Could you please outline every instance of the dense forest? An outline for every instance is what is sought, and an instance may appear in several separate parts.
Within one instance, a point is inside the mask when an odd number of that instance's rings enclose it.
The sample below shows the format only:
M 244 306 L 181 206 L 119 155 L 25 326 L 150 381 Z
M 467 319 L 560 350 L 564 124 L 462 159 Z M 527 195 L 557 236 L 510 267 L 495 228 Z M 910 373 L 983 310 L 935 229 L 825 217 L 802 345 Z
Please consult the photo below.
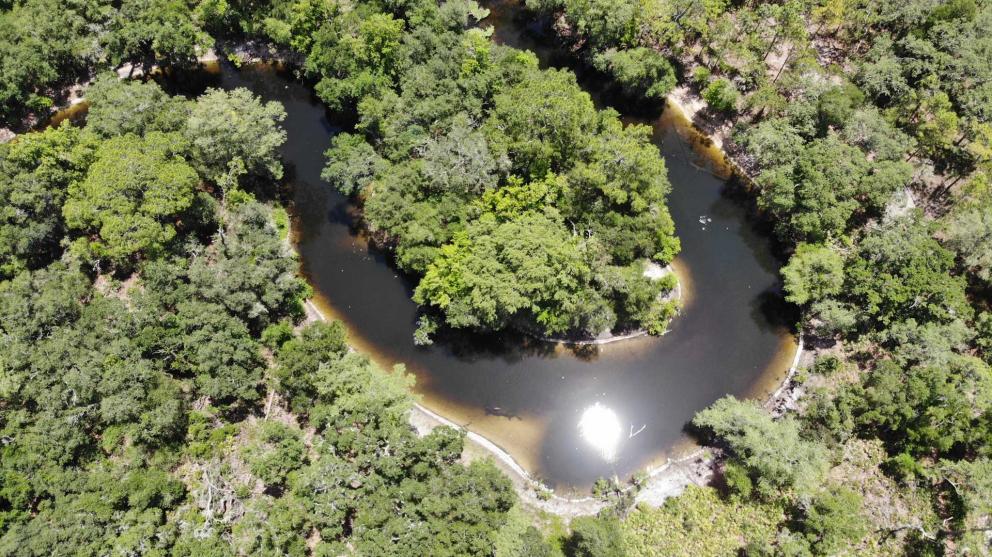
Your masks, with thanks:
M 725 398 L 693 421 L 700 434 L 727 449 L 722 502 L 698 500 L 714 513 L 732 515 L 729 504 L 772 518 L 769 528 L 747 533 L 743 522 L 706 535 L 726 538 L 736 531 L 747 537 L 746 553 L 758 555 L 909 554 L 989 554 L 992 523 L 992 373 L 992 315 L 989 311 L 992 208 L 992 36 L 992 3 L 980 0 L 715 2 L 681 0 L 619 3 L 591 0 L 528 0 L 528 5 L 585 64 L 612 77 L 622 89 L 651 99 L 681 83 L 684 98 L 701 98 L 707 107 L 696 120 L 718 137 L 746 178 L 746 190 L 757 216 L 768 223 L 789 258 L 782 272 L 787 299 L 803 308 L 802 327 L 817 359 L 798 379 L 806 393 L 797 414 L 775 421 L 753 404 Z M 669 517 L 641 518 L 636 531 L 659 543 L 673 532 Z M 736 539 L 723 547 L 728 552 L 741 545 Z M 650 543 L 636 546 L 650 555 Z M 668 512 L 687 513 L 676 504 Z M 703 554 L 716 546 L 698 545 Z
M 353 123 L 328 150 L 324 179 L 356 200 L 369 235 L 417 282 L 413 297 L 423 307 L 415 342 L 428 343 L 439 326 L 489 331 L 512 327 L 547 336 L 594 336 L 609 330 L 664 331 L 677 308 L 665 295 L 675 284 L 645 275 L 648 264 L 667 264 L 680 250 L 665 202 L 669 189 L 664 163 L 644 126 L 624 125 L 615 110 L 597 110 L 570 70 L 540 69 L 534 54 L 495 44 L 478 24 L 487 11 L 471 1 L 161 0 L 15 0 L 0 3 L 0 119 L 17 135 L 0 150 L 0 555 L 479 555 L 516 556 L 723 555 L 980 555 L 992 553 L 992 57 L 992 4 L 986 0 L 754 0 L 527 0 L 530 17 L 587 68 L 612 81 L 625 103 L 656 105 L 669 93 L 704 101 L 698 124 L 719 139 L 740 170 L 743 196 L 787 258 L 781 272 L 786 299 L 801 309 L 800 328 L 814 357 L 793 379 L 800 403 L 783 416 L 729 396 L 698 414 L 688 428 L 722 456 L 714 486 L 692 487 L 660 507 L 632 506 L 632 492 L 605 480 L 594 491 L 611 503 L 600 515 L 563 521 L 529 510 L 494 463 L 462 461 L 464 434 L 443 426 L 422 437 L 409 424 L 412 378 L 401 368 L 386 371 L 350 348 L 343 324 L 306 319 L 309 288 L 297 273 L 282 182 L 283 108 L 242 90 L 210 90 L 194 98 L 171 95 L 143 75 L 192 69 L 209 49 L 245 39 L 265 40 L 300 57 L 299 74 L 330 109 Z M 79 88 L 90 106 L 84 124 L 42 125 Z

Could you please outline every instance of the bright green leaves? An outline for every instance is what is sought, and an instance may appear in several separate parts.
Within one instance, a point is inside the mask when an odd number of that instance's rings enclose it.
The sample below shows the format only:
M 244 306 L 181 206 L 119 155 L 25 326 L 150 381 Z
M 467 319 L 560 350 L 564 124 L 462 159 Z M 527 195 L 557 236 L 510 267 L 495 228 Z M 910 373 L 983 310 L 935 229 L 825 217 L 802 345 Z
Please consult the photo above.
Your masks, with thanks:
M 11 276 L 21 270 L 40 267 L 57 257 L 60 240 L 65 231 L 61 210 L 69 184 L 83 175 L 92 149 L 92 143 L 82 136 L 77 128 L 65 124 L 39 133 L 27 134 L 0 148 L 0 279 Z
M 694 426 L 727 444 L 734 458 L 747 469 L 760 496 L 772 498 L 782 489 L 794 489 L 801 493 L 812 493 L 819 487 L 829 466 L 827 450 L 818 443 L 806 440 L 801 434 L 799 424 L 790 416 L 774 421 L 771 414 L 753 402 L 738 401 L 732 395 L 719 400 L 707 409 L 697 413 L 692 422 Z
M 178 155 L 184 145 L 177 135 L 154 132 L 142 138 L 132 135 L 111 138 L 97 148 L 94 161 L 84 179 L 71 185 L 63 211 L 67 225 L 91 234 L 77 241 L 75 248 L 95 259 L 105 258 L 119 264 L 127 264 L 140 254 L 153 256 L 161 252 L 176 235 L 176 224 L 182 212 L 191 206 L 198 181 L 197 173 Z
M 128 62 L 148 68 L 158 63 L 189 68 L 197 63 L 197 56 L 213 45 L 213 39 L 193 21 L 191 11 L 185 2 L 173 0 L 124 0 L 108 23 L 108 33 L 100 39 L 114 67 Z
M 571 324 L 565 309 L 570 292 L 580 293 L 590 271 L 584 260 L 580 241 L 569 234 L 559 222 L 539 213 L 530 212 L 504 222 L 498 222 L 495 216 L 485 215 L 471 225 L 450 244 L 441 248 L 441 254 L 431 265 L 418 286 L 414 298 L 418 303 L 435 306 L 445 311 L 448 323 L 456 327 L 472 327 L 490 329 L 502 329 L 518 311 L 529 311 L 548 331 L 567 332 Z
M 172 132 L 182 130 L 189 115 L 190 104 L 185 98 L 168 96 L 154 81 L 145 82 L 126 80 L 121 80 L 116 73 L 109 72 L 98 77 L 94 83 L 87 89 L 86 96 L 89 106 L 86 117 L 87 129 L 103 137 L 108 137 L 130 133 L 142 135 L 150 131 Z
M 844 259 L 838 252 L 826 246 L 806 244 L 800 244 L 796 251 L 782 271 L 787 300 L 800 305 L 818 301 L 839 293 L 843 285 L 843 276 Z
M 496 96 L 493 109 L 484 128 L 492 150 L 510 157 L 514 171 L 524 176 L 541 177 L 550 171 L 560 172 L 576 160 L 598 124 L 598 115 L 588 94 L 579 88 L 572 73 L 553 69 L 548 71 L 530 72 L 524 81 Z
M 666 264 L 679 252 L 680 244 L 674 233 L 674 224 L 665 205 L 665 199 L 671 188 L 667 178 L 667 169 L 655 146 L 650 143 L 651 129 L 641 125 L 623 126 L 613 113 L 603 113 L 600 132 L 592 137 L 585 159 L 577 163 L 568 175 L 571 187 L 566 190 L 562 211 L 567 219 L 596 235 L 610 251 L 613 261 L 619 264 L 628 264 L 639 258 L 651 258 Z
M 345 17 L 320 29 L 307 62 L 307 70 L 322 76 L 316 87 L 317 94 L 333 109 L 339 110 L 352 106 L 365 95 L 377 95 L 390 87 L 396 75 L 401 40 L 406 23 L 387 14 L 376 13 L 360 20 L 357 26 L 351 27 Z
M 953 254 L 939 245 L 930 235 L 929 226 L 914 212 L 869 233 L 861 243 L 858 255 L 848 266 L 846 292 L 867 314 L 869 320 L 884 327 L 894 322 L 912 318 L 920 322 L 945 322 L 955 318 L 968 318 L 974 313 L 965 296 L 965 279 L 948 274 L 955 264 Z
M 669 281 L 648 285 L 642 274 L 645 259 L 667 264 L 680 250 L 664 200 L 670 190 L 665 165 L 645 126 L 624 126 L 614 111 L 598 112 L 571 72 L 538 69 L 532 55 L 494 47 L 479 32 L 451 45 L 460 61 L 457 68 L 443 56 L 411 67 L 400 78 L 399 92 L 366 97 L 359 104 L 361 137 L 340 135 L 331 147 L 323 176 L 345 193 L 361 195 L 365 219 L 375 238 L 393 248 L 400 268 L 425 275 L 414 299 L 444 316 L 449 326 L 491 330 L 515 326 L 547 334 L 598 335 L 621 321 L 623 326 L 662 332 L 675 306 L 656 303 Z M 417 341 L 426 343 L 425 331 L 436 328 L 435 315 L 427 315 Z M 449 100 L 451 89 L 467 91 Z M 439 48 L 428 43 L 417 48 Z

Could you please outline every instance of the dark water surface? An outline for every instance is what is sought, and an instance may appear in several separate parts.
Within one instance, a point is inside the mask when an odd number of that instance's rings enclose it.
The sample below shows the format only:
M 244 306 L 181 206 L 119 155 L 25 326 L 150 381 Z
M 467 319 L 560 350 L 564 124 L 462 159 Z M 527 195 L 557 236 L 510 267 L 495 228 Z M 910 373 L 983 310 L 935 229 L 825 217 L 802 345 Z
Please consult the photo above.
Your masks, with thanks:
M 675 265 L 686 291 L 685 307 L 668 334 L 660 338 L 643 338 L 587 349 L 571 348 L 535 341 L 514 334 L 442 336 L 432 347 L 420 348 L 412 344 L 416 307 L 410 300 L 411 283 L 391 266 L 387 255 L 371 249 L 356 231 L 352 205 L 320 179 L 324 152 L 337 130 L 308 88 L 263 65 L 236 70 L 225 64 L 219 77 L 224 88 L 245 87 L 286 107 L 288 140 L 282 151 L 294 190 L 297 241 L 304 273 L 316 290 L 316 301 L 324 312 L 347 323 L 355 345 L 386 366 L 403 362 L 415 376 L 424 404 L 500 444 L 536 476 L 558 487 L 586 487 L 599 476 L 626 476 L 673 451 L 684 442 L 683 427 L 693 414 L 723 395 L 761 396 L 784 374 L 795 348 L 788 331 L 776 322 L 778 264 L 770 253 L 768 241 L 753 230 L 743 208 L 720 194 L 725 181 L 717 176 L 725 170 L 679 115 L 670 110 L 654 121 L 637 120 L 654 126 L 655 141 L 665 157 L 673 190 L 669 202 L 683 249 Z M 613 410 L 620 422 L 621 433 L 615 459 L 610 463 L 579 435 L 578 423 L 583 411 L 596 403 Z M 494 10 L 495 40 L 536 50 L 512 19 L 512 10 Z M 544 51 L 543 63 L 554 63 Z

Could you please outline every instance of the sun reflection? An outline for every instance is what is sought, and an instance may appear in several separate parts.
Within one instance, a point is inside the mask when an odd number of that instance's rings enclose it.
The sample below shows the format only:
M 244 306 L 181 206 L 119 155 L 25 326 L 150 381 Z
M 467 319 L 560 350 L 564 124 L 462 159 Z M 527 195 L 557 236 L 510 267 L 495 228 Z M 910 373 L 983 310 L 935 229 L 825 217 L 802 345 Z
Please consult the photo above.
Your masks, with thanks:
M 587 443 L 597 450 L 606 461 L 614 461 L 622 430 L 619 419 L 614 411 L 597 402 L 584 410 L 578 425 L 581 436 Z

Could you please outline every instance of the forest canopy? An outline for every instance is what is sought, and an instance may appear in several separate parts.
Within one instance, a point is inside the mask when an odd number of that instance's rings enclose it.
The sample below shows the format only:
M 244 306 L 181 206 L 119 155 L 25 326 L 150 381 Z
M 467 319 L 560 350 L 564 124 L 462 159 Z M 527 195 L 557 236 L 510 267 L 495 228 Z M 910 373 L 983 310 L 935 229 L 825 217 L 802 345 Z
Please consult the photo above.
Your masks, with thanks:
M 592 337 L 608 330 L 641 328 L 660 334 L 677 308 L 665 297 L 674 279 L 650 280 L 647 266 L 668 264 L 680 249 L 665 202 L 671 186 L 647 126 L 625 125 L 617 111 L 597 108 L 569 69 L 543 68 L 534 54 L 497 44 L 479 23 L 488 12 L 473 1 L 14 0 L 0 3 L 0 115 L 6 140 L 0 151 L 0 555 L 340 555 L 618 556 L 627 554 L 780 556 L 987 554 L 992 523 L 992 49 L 992 4 L 987 0 L 644 0 L 527 0 L 529 30 L 559 43 L 575 65 L 609 82 L 619 107 L 656 108 L 669 93 L 699 102 L 698 123 L 715 133 L 745 178 L 736 193 L 772 235 L 782 259 L 783 298 L 794 305 L 808 355 L 784 383 L 789 400 L 772 408 L 724 396 L 686 425 L 706 447 L 713 484 L 689 489 L 656 508 L 632 505 L 644 478 L 596 482 L 606 510 L 570 523 L 530 515 L 507 478 L 489 461 L 462 463 L 464 434 L 443 426 L 421 436 L 409 424 L 412 378 L 400 367 L 387 371 L 351 348 L 342 323 L 305 322 L 303 301 L 310 295 L 286 235 L 282 161 L 284 110 L 243 90 L 209 90 L 193 99 L 170 95 L 147 77 L 193 70 L 210 47 L 240 63 L 225 47 L 248 40 L 300 62 L 296 72 L 347 125 L 326 154 L 325 180 L 360 204 L 365 229 L 417 283 L 412 296 L 423 307 L 416 342 L 426 342 L 439 325 L 488 331 L 513 327 L 544 336 Z M 50 114 L 83 94 L 89 105 L 85 124 L 43 125 Z

